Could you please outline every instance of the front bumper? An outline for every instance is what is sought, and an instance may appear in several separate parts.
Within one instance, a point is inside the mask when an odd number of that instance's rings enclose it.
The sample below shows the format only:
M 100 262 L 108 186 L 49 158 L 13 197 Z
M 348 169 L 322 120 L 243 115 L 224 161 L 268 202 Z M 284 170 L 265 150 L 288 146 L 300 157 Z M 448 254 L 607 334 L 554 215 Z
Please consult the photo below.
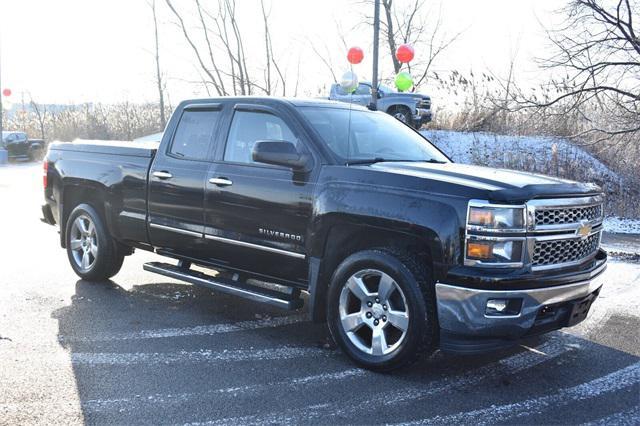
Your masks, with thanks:
M 413 117 L 413 121 L 417 123 L 418 122 L 423 123 L 430 122 L 432 119 L 432 114 L 430 109 L 417 108 L 415 113 Z
M 472 353 L 485 351 L 511 345 L 521 338 L 543 333 L 564 327 L 574 325 L 583 320 L 591 304 L 598 294 L 603 283 L 603 273 L 606 268 L 606 261 L 591 272 L 589 279 L 551 287 L 507 290 L 493 290 L 463 287 L 453 284 L 438 282 L 436 286 L 436 293 L 438 316 L 441 332 L 441 348 L 448 351 Z M 514 299 L 522 302 L 518 314 L 498 316 L 486 314 L 487 302 L 491 299 Z

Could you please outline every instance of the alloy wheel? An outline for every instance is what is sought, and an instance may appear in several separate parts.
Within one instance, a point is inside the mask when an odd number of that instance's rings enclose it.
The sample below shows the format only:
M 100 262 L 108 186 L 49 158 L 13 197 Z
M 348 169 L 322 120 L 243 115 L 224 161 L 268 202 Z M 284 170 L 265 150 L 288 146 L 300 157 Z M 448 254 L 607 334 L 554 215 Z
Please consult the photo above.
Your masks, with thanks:
M 77 267 L 84 273 L 90 271 L 93 267 L 97 259 L 99 248 L 95 225 L 90 217 L 86 215 L 79 215 L 72 224 L 69 244 Z
M 398 348 L 405 338 L 409 324 L 409 312 L 405 296 L 400 287 L 392 277 L 382 271 L 374 269 L 365 269 L 357 272 L 350 277 L 344 285 L 341 291 L 339 303 L 340 324 L 351 343 L 365 353 L 376 356 L 382 356 L 390 354 Z
M 404 123 L 407 123 L 407 115 L 403 112 L 396 112 L 394 115 L 394 117 Z

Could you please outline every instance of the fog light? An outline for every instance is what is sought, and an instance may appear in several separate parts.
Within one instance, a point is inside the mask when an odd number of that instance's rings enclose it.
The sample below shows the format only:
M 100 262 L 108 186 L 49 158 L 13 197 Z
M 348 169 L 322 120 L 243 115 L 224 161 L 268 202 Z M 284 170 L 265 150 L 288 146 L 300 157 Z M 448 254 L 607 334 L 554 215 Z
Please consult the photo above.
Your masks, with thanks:
M 487 301 L 485 314 L 489 316 L 510 316 L 519 315 L 522 305 L 522 299 L 490 299 Z
M 508 300 L 504 299 L 490 299 L 487 303 L 487 310 L 493 310 L 498 312 L 502 312 L 507 308 L 508 304 Z

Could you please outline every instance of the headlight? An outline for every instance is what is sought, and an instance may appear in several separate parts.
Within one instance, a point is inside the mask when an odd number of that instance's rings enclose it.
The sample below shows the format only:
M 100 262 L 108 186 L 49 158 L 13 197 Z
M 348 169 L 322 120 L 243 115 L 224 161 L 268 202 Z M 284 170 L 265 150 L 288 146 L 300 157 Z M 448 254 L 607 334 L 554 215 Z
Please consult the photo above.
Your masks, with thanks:
M 522 262 L 523 247 L 524 239 L 495 239 L 478 237 L 467 239 L 466 244 L 466 258 L 469 264 L 483 264 L 487 263 L 504 264 L 513 264 Z
M 468 213 L 468 227 L 475 230 L 497 230 L 504 231 L 509 230 L 520 231 L 524 231 L 525 227 L 524 212 L 524 207 L 519 207 L 515 208 L 505 207 L 476 206 L 470 205 Z
M 484 200 L 471 200 L 468 206 L 464 255 L 465 264 L 472 266 L 515 267 L 523 266 L 526 238 L 526 210 L 524 205 L 513 206 L 492 204 Z

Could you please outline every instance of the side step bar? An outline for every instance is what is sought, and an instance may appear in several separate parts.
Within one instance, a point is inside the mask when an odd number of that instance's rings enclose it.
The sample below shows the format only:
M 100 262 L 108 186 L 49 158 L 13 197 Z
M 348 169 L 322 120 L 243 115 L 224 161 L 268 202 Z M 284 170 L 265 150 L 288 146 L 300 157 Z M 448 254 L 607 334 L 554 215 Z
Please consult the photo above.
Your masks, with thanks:
M 206 287 L 221 292 L 238 296 L 258 302 L 267 304 L 288 310 L 294 310 L 302 307 L 303 301 L 300 297 L 300 290 L 288 287 L 286 292 L 282 292 L 235 281 L 220 277 L 213 277 L 203 273 L 186 268 L 160 262 L 150 262 L 143 265 L 144 270 L 173 278 L 179 280 Z

